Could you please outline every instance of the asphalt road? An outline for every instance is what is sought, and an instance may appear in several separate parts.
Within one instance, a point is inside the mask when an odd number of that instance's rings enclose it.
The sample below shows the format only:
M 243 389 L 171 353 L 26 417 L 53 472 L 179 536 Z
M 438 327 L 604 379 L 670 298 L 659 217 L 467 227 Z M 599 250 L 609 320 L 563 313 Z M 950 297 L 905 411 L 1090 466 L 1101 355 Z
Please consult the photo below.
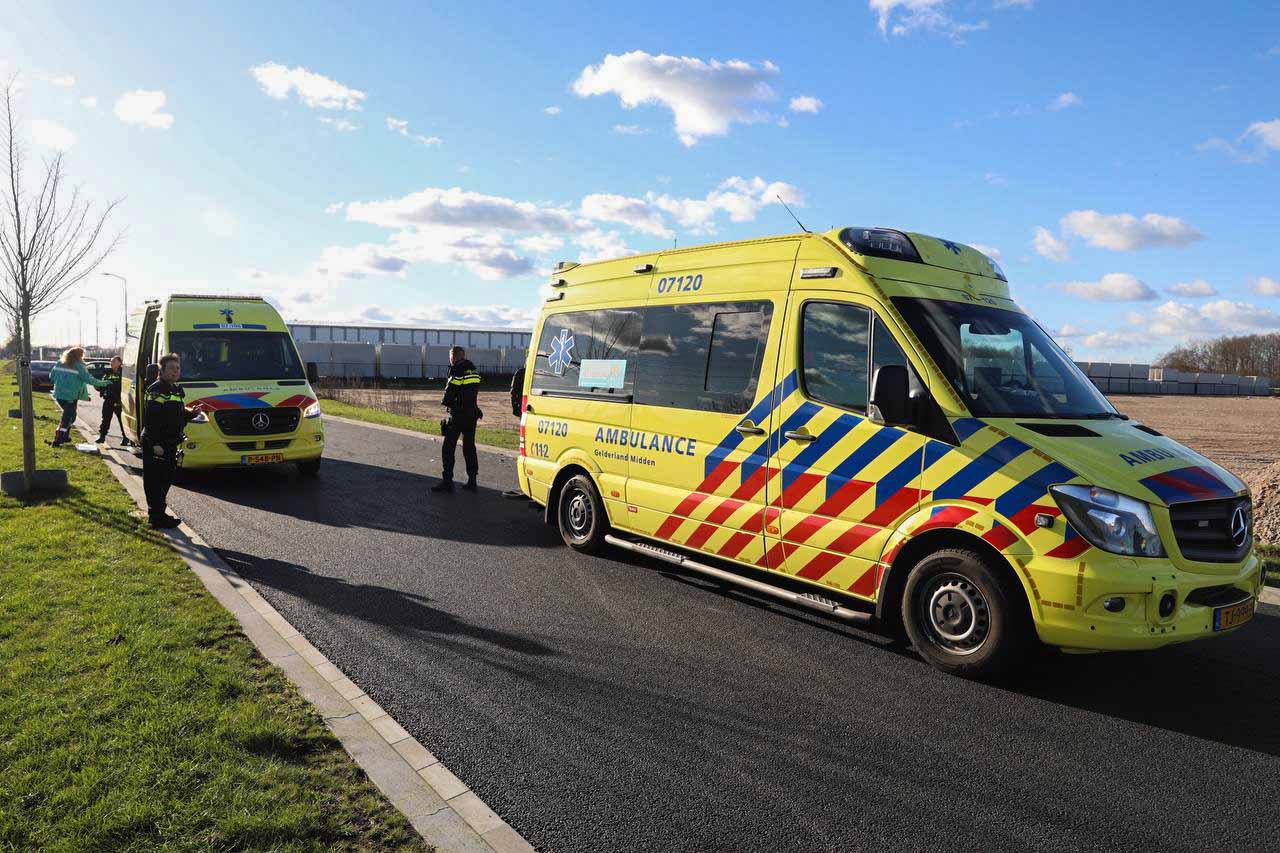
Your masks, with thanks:
M 1151 849 L 1276 849 L 1276 791 L 1280 784 L 1280 610 L 1265 606 L 1250 625 L 1228 637 L 1144 654 L 1048 657 L 1016 690 L 971 683 L 939 674 L 910 652 L 834 622 L 682 574 L 671 566 L 615 553 L 593 558 L 572 553 L 525 505 L 499 496 L 515 484 L 511 457 L 483 452 L 480 494 L 430 495 L 438 471 L 439 442 L 329 421 L 327 456 L 319 479 L 300 479 L 292 469 L 187 474 L 171 505 L 304 634 L 534 845 L 547 850 Z

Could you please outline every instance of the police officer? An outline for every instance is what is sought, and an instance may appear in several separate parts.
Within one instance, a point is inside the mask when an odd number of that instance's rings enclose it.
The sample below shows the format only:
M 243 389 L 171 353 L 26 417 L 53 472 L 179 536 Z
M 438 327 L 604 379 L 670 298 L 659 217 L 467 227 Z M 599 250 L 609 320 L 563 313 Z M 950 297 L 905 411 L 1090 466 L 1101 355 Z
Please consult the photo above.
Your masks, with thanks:
M 463 453 L 468 479 L 464 488 L 470 491 L 477 490 L 478 460 L 475 442 L 476 425 L 482 414 L 477 403 L 480 377 L 473 363 L 466 359 L 464 347 L 454 345 L 449 352 L 450 370 L 442 403 L 449 410 L 449 418 L 442 423 L 443 445 L 443 481 L 431 488 L 432 492 L 452 492 L 456 447 L 460 436 L 463 443 Z
M 157 528 L 174 528 L 180 524 L 180 520 L 167 514 L 167 494 L 171 486 L 186 423 L 196 418 L 199 414 L 186 408 L 184 402 L 184 390 L 177 385 L 181 372 L 179 355 L 170 353 L 159 359 L 160 377 L 146 388 L 144 399 L 144 427 L 140 437 L 143 456 L 143 479 L 151 526 Z
M 118 356 L 111 359 L 109 369 L 101 378 L 107 381 L 109 385 L 99 390 L 100 397 L 102 402 L 100 433 L 96 443 L 101 444 L 105 442 L 110 429 L 111 421 L 113 414 L 120 426 L 123 446 L 129 446 L 130 442 L 124 431 L 121 412 L 122 359 Z
M 526 371 L 525 366 L 520 366 L 513 376 L 510 388 L 510 398 L 512 414 L 515 418 L 520 418 L 522 414 L 523 394 L 523 388 Z

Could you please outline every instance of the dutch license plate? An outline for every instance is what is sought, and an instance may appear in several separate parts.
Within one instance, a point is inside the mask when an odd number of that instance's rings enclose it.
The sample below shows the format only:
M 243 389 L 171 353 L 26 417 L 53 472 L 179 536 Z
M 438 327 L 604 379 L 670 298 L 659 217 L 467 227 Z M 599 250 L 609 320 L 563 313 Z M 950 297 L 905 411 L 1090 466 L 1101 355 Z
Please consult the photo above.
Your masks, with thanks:
M 1255 602 L 1252 598 L 1247 601 L 1238 604 L 1216 608 L 1214 612 L 1213 631 L 1219 631 L 1227 630 L 1243 624 L 1251 619 L 1254 614 Z
M 283 454 L 259 454 L 257 455 L 242 455 L 242 465 L 249 466 L 267 464 L 274 464 L 283 462 Z

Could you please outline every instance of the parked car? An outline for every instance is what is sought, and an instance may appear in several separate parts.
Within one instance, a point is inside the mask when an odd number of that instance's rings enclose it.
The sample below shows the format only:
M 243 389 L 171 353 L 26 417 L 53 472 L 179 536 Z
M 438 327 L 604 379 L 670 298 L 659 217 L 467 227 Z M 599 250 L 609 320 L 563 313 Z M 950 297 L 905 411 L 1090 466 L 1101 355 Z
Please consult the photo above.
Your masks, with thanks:
M 110 359 L 89 359 L 85 362 L 88 372 L 95 378 L 100 379 L 110 371 Z
M 30 368 L 33 390 L 37 391 L 52 390 L 51 368 L 57 363 L 53 361 L 33 361 Z

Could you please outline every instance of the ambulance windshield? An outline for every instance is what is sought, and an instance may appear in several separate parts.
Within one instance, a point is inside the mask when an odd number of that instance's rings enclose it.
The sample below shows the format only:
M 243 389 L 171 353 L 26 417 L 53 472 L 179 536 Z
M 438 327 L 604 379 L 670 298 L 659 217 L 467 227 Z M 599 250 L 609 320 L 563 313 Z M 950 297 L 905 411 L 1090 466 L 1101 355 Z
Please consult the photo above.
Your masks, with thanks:
M 893 300 L 948 381 L 974 416 L 1084 419 L 1122 417 L 1035 321 L 1026 315 L 985 305 L 938 300 L 898 297 Z
M 233 330 L 170 332 L 169 345 L 181 358 L 182 381 L 294 380 L 306 378 L 290 336 L 286 333 Z

